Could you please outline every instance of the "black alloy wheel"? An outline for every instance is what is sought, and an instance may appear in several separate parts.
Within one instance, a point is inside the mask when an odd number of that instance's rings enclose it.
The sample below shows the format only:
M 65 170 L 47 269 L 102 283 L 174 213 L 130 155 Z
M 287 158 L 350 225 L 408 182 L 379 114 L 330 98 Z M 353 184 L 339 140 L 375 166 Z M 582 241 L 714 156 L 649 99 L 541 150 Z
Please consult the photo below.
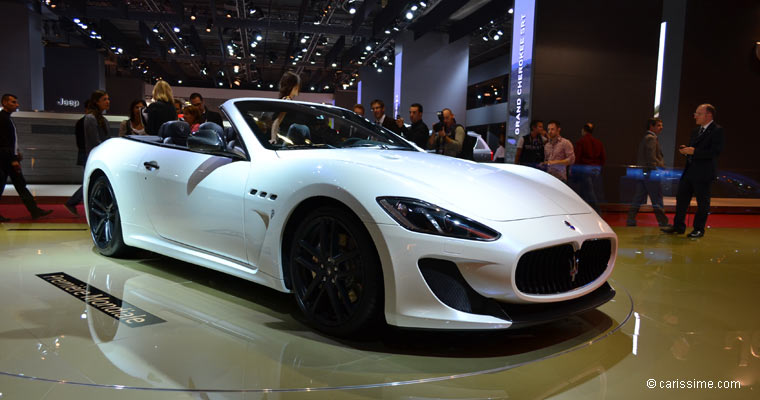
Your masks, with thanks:
M 104 176 L 99 176 L 90 186 L 88 192 L 88 213 L 91 235 L 94 242 L 99 252 L 105 256 L 116 257 L 122 256 L 130 249 L 124 244 L 122 235 L 120 215 L 115 195 L 108 179 Z
M 330 207 L 324 207 L 314 211 L 303 220 L 296 230 L 289 260 L 291 280 L 297 303 L 311 325 L 322 331 L 339 336 L 346 336 L 368 327 L 375 322 L 382 307 L 382 276 L 376 251 L 370 237 L 359 220 L 347 214 L 346 210 Z

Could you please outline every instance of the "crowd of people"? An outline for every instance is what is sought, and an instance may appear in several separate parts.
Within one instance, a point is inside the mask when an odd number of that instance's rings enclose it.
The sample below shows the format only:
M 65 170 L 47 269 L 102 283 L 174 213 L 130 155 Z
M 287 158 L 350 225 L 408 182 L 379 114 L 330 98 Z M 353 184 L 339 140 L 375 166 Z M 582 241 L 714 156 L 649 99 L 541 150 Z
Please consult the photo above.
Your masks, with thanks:
M 658 223 L 666 233 L 685 233 L 685 213 L 691 198 L 696 195 L 698 208 L 691 237 L 703 237 L 710 201 L 710 183 L 715 177 L 717 158 L 723 148 L 723 132 L 721 127 L 714 123 L 715 107 L 704 103 L 696 109 L 695 120 L 701 127 L 693 133 L 688 146 L 682 145 L 679 152 L 688 158 L 678 189 L 676 212 L 673 224 L 669 225 L 664 211 L 662 190 L 658 172 L 665 164 L 658 137 L 663 128 L 662 120 L 653 117 L 647 121 L 645 133 L 638 148 L 636 161 L 643 171 L 643 177 L 636 182 L 635 193 L 628 212 L 627 225 L 635 226 L 637 212 L 649 196 Z M 594 136 L 594 124 L 590 122 L 582 126 L 580 139 L 574 144 L 562 136 L 562 124 L 556 120 L 549 121 L 533 120 L 530 124 L 530 132 L 517 140 L 514 163 L 541 169 L 573 188 L 597 213 L 604 194 L 601 187 L 602 169 L 606 162 L 604 143 Z M 120 124 L 118 135 L 157 135 L 165 122 L 181 120 L 188 125 L 188 132 L 195 132 L 207 121 L 222 125 L 221 114 L 207 109 L 201 94 L 195 92 L 189 96 L 189 104 L 174 96 L 170 85 L 162 80 L 156 83 L 152 92 L 153 103 L 147 105 L 143 99 L 132 100 L 127 113 L 128 118 Z M 371 121 L 405 138 L 422 149 L 452 157 L 471 158 L 471 147 L 465 127 L 458 123 L 451 109 L 445 108 L 437 114 L 439 120 L 430 131 L 423 120 L 423 106 L 416 102 L 409 107 L 409 127 L 401 117 L 393 118 L 387 115 L 383 100 L 375 99 L 370 103 Z M 0 112 L 0 197 L 9 177 L 33 219 L 39 218 L 53 212 L 40 208 L 27 188 L 20 165 L 23 155 L 19 150 L 16 130 L 10 116 L 19 106 L 17 96 L 5 93 Z M 75 124 L 78 150 L 77 165 L 84 165 L 91 150 L 111 136 L 104 114 L 111 108 L 109 94 L 97 89 L 85 104 L 86 114 Z M 280 81 L 280 100 L 293 100 L 299 94 L 300 77 L 292 72 L 285 72 Z M 77 206 L 83 199 L 82 186 L 64 204 L 71 214 L 78 215 Z M 505 135 L 501 134 L 494 161 L 505 162 Z M 271 140 L 276 142 L 277 125 L 285 116 L 283 111 L 274 121 Z M 352 109 L 357 115 L 365 116 L 364 105 L 356 104 Z M 0 222 L 9 221 L 0 214 Z
M 173 96 L 172 88 L 166 81 L 160 81 L 154 86 L 152 94 L 153 101 L 149 106 L 142 98 L 132 101 L 127 112 L 128 118 L 120 123 L 118 136 L 139 135 L 158 135 L 160 127 L 166 122 L 180 120 L 187 123 L 191 132 L 197 131 L 202 123 L 209 121 L 222 125 L 222 119 L 219 113 L 210 110 L 205 106 L 202 94 L 192 93 L 189 98 L 189 104 Z M 11 118 L 11 114 L 19 109 L 18 96 L 5 93 L 2 97 L 2 110 L 0 110 L 0 198 L 4 190 L 6 179 L 10 179 L 23 203 L 34 220 L 50 214 L 52 210 L 40 208 L 28 188 L 21 169 L 22 153 L 18 145 L 18 137 L 15 125 Z M 96 89 L 85 103 L 85 115 L 75 123 L 75 134 L 78 151 L 76 164 L 83 167 L 91 150 L 111 136 L 107 120 L 104 115 L 109 111 L 111 102 L 108 93 Z M 79 215 L 77 207 L 83 200 L 83 187 L 80 186 L 64 203 L 64 207 L 73 215 Z M 10 219 L 0 215 L 0 222 L 8 222 Z

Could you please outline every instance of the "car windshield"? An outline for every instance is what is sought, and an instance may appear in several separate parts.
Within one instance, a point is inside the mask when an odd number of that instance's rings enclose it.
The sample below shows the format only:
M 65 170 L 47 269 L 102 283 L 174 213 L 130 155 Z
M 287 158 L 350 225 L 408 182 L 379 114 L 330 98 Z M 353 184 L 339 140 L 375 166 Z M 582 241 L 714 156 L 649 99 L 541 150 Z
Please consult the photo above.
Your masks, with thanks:
M 371 122 L 351 111 L 335 107 L 284 101 L 245 100 L 236 102 L 236 106 L 253 132 L 264 147 L 275 150 L 315 149 L 361 147 L 417 151 L 414 147 L 394 133 Z

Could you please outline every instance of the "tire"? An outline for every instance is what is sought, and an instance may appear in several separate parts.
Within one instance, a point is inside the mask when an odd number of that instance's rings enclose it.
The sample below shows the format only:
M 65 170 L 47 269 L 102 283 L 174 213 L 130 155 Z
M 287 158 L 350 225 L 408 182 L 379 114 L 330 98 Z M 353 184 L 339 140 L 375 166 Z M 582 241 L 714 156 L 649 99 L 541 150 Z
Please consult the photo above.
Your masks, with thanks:
M 88 217 L 92 239 L 100 254 L 111 257 L 122 257 L 126 255 L 130 252 L 131 248 L 124 244 L 122 233 L 120 215 L 115 195 L 108 179 L 104 176 L 100 176 L 89 186 L 88 195 Z
M 361 222 L 343 209 L 334 207 L 322 207 L 309 214 L 298 226 L 293 237 L 289 260 L 289 271 L 296 302 L 310 325 L 321 331 L 338 336 L 347 336 L 374 325 L 383 307 L 382 276 L 378 257 L 371 239 Z

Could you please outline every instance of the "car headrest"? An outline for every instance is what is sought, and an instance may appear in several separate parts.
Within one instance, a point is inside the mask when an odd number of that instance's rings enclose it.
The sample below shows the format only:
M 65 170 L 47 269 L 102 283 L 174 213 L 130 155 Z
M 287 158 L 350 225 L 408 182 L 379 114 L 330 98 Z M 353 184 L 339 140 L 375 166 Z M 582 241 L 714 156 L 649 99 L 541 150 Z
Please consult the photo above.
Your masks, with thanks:
M 214 131 L 224 140 L 226 136 L 225 135 L 224 129 L 219 125 L 213 122 L 205 122 L 199 126 L 199 130 L 212 130 Z
M 162 124 L 159 130 L 159 136 L 164 139 L 171 138 L 171 142 L 175 144 L 181 145 L 185 145 L 187 138 L 191 133 L 191 129 L 188 123 L 184 121 L 175 120 L 173 121 L 169 121 Z
M 223 137 L 227 143 L 236 139 L 236 133 L 233 127 L 228 127 L 224 128 L 224 133 Z

